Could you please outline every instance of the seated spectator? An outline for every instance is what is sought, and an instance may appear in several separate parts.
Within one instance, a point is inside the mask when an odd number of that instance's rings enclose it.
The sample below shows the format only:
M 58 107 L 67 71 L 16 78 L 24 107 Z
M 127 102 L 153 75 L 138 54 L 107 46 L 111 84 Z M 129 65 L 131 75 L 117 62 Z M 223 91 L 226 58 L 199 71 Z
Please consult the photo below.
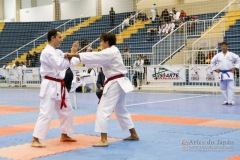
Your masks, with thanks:
M 175 22 L 174 24 L 173 19 L 168 25 L 168 27 L 166 31 L 167 34 L 173 32 L 175 28 Z
M 129 22 L 130 18 L 127 16 L 122 23 L 122 31 L 126 26 L 130 26 Z
M 164 21 L 162 25 L 160 26 L 159 27 L 159 32 L 158 30 L 159 35 L 164 34 L 165 35 L 168 28 L 168 24 Z
M 147 29 L 147 33 L 149 33 L 151 35 L 156 35 L 158 33 L 158 29 L 156 28 L 149 28 Z
M 33 55 L 32 56 L 32 61 L 31 59 L 32 63 L 31 67 L 36 67 L 36 63 L 38 62 L 38 54 L 34 51 Z
M 125 66 L 130 66 L 131 56 L 129 48 L 126 44 L 124 47 L 123 53 L 122 54 L 124 58 L 124 62 Z
M 156 23 L 159 25 L 161 25 L 162 21 L 159 15 L 156 15 L 155 22 Z
M 200 48 L 196 58 L 195 63 L 196 64 L 205 64 L 205 56 L 203 52 L 201 51 L 199 51 L 203 49 L 201 48 Z
M 175 8 L 172 8 L 172 12 L 171 10 L 169 13 L 170 20 L 174 20 L 175 15 L 176 17 L 177 10 L 176 12 Z
M 163 20 L 164 21 L 168 23 L 170 20 L 168 9 L 164 9 L 166 10 L 162 11 L 162 15 L 161 16 Z
M 27 51 L 26 61 L 26 65 L 27 67 L 31 67 L 32 56 L 29 51 L 28 53 Z
M 187 19 L 187 15 L 185 11 L 183 10 L 181 10 L 180 15 L 180 17 L 179 18 L 183 20 L 185 22 Z
M 146 55 L 144 57 L 144 65 L 150 65 L 150 62 Z
M 207 54 L 205 63 L 208 64 L 210 64 L 211 60 L 215 55 L 216 53 L 213 51 L 209 51 L 209 53 Z
M 100 68 L 100 72 L 98 73 L 97 84 L 96 82 L 97 87 L 96 94 L 99 99 L 100 100 L 102 96 L 104 83 L 105 79 L 105 75 L 103 73 L 102 68 Z

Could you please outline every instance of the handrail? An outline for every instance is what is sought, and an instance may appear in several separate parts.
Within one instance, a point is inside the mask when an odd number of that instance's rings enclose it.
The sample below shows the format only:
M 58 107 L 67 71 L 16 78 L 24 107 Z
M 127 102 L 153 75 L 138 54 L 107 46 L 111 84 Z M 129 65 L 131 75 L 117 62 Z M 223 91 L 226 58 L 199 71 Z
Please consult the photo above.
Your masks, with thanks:
M 225 20 L 225 18 L 221 18 L 219 22 L 218 22 L 213 26 L 212 27 L 211 29 L 210 29 L 206 32 L 192 44 L 192 49 L 194 49 L 194 45 L 201 39 L 205 36 L 210 32 L 218 25 L 223 21 Z M 214 19 L 213 20 L 214 22 Z
M 235 2 L 237 0 L 234 0 L 231 2 L 226 6 L 218 13 L 212 18 L 213 20 L 220 14 L 227 8 Z
M 172 32 L 166 36 L 162 39 L 152 46 L 152 50 L 155 46 L 156 48 L 156 44 L 157 45 L 164 40 L 170 36 L 174 33 L 180 28 L 186 24 L 188 22 L 186 22 L 184 23 L 177 28 Z
M 44 34 L 33 40 L 24 45 L 13 51 L 1 58 L 0 57 L 0 61 L 13 54 L 23 48 L 34 42 L 43 37 L 47 35 L 47 33 Z M 57 29 L 61 27 L 74 20 L 78 18 L 73 18 L 75 19 L 71 19 L 57 27 L 55 28 Z
M 96 39 L 92 42 L 90 43 L 86 46 L 80 49 L 78 52 L 79 53 L 90 46 L 91 45 L 100 39 L 101 38 L 98 38 Z M 107 32 L 108 33 L 109 33 L 120 27 L 122 24 L 121 22 L 119 25 Z M 144 9 L 142 9 L 142 10 L 138 12 L 134 15 L 131 17 L 130 18 L 130 19 L 134 18 L 140 13 L 144 11 Z M 135 23 L 134 22 L 134 24 L 135 24 Z

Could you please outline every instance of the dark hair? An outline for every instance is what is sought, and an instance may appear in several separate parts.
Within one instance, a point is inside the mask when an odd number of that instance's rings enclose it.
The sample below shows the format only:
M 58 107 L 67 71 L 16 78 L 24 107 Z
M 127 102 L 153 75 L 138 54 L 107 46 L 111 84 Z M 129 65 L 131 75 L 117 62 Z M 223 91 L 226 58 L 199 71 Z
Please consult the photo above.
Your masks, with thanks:
M 58 32 L 62 32 L 60 30 L 56 29 L 51 29 L 50 31 L 49 29 L 47 36 L 48 42 L 52 41 L 51 40 L 52 35 L 54 37 L 56 37 L 57 33 Z
M 107 42 L 108 40 L 109 43 L 110 48 L 112 45 L 116 45 L 116 38 L 115 34 L 111 33 L 102 33 L 100 36 L 100 40 L 104 40 L 102 41 Z
M 228 43 L 224 41 L 224 42 L 221 43 L 221 45 L 225 45 L 228 46 Z

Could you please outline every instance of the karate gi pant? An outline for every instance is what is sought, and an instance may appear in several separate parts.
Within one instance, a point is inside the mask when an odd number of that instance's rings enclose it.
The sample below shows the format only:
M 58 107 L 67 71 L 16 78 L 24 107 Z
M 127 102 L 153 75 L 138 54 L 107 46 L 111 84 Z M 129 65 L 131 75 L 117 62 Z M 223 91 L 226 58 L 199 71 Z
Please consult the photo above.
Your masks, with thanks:
M 110 115 L 114 112 L 115 112 L 117 119 L 123 131 L 124 130 L 134 128 L 134 126 L 129 112 L 127 111 L 125 103 L 125 98 L 126 94 L 120 86 L 116 80 L 115 82 L 110 85 L 106 93 L 102 95 L 101 100 L 98 107 L 97 112 L 97 114 L 95 126 L 95 131 L 98 132 L 103 133 L 107 133 L 107 126 Z
M 235 91 L 235 87 L 234 80 L 223 80 L 219 82 L 220 86 L 220 89 L 226 101 L 229 103 L 232 101 L 234 101 Z
M 64 108 L 60 109 L 61 104 L 61 100 L 57 100 L 50 97 L 50 95 L 46 92 L 44 96 L 40 99 L 40 113 L 34 129 L 33 136 L 34 137 L 41 139 L 45 139 L 49 129 L 50 122 L 51 122 L 54 110 L 57 112 L 60 122 L 61 132 L 64 134 L 69 134 L 73 133 L 73 111 L 71 103 L 69 98 L 66 98 L 65 101 L 67 108 Z M 68 94 L 67 92 L 66 90 L 66 94 Z M 68 97 L 68 96 L 69 95 L 65 96 Z

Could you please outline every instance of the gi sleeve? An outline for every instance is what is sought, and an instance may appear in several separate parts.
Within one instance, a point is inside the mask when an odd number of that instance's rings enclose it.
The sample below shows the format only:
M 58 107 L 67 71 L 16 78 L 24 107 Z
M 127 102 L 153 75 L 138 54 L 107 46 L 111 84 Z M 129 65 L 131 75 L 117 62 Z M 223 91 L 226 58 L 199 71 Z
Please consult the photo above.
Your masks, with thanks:
M 234 67 L 238 69 L 239 69 L 240 65 L 240 57 L 238 55 L 234 54 L 233 55 L 233 59 Z
M 78 53 L 80 54 L 80 58 L 81 62 L 87 65 L 91 65 L 94 64 L 99 66 L 103 66 L 109 63 L 113 60 L 113 57 L 115 53 L 113 52 L 108 52 L 107 50 L 105 51 L 98 52 L 94 52 Z
M 214 71 L 219 68 L 216 67 L 218 59 L 218 55 L 215 55 L 212 59 L 210 64 L 212 72 L 213 71 Z
M 52 53 L 54 54 L 48 54 L 48 62 L 50 62 L 51 67 L 55 69 L 60 71 L 64 70 L 69 67 L 70 67 L 70 63 L 68 59 L 63 57 L 63 55 L 62 53 L 60 57 L 59 55 Z

